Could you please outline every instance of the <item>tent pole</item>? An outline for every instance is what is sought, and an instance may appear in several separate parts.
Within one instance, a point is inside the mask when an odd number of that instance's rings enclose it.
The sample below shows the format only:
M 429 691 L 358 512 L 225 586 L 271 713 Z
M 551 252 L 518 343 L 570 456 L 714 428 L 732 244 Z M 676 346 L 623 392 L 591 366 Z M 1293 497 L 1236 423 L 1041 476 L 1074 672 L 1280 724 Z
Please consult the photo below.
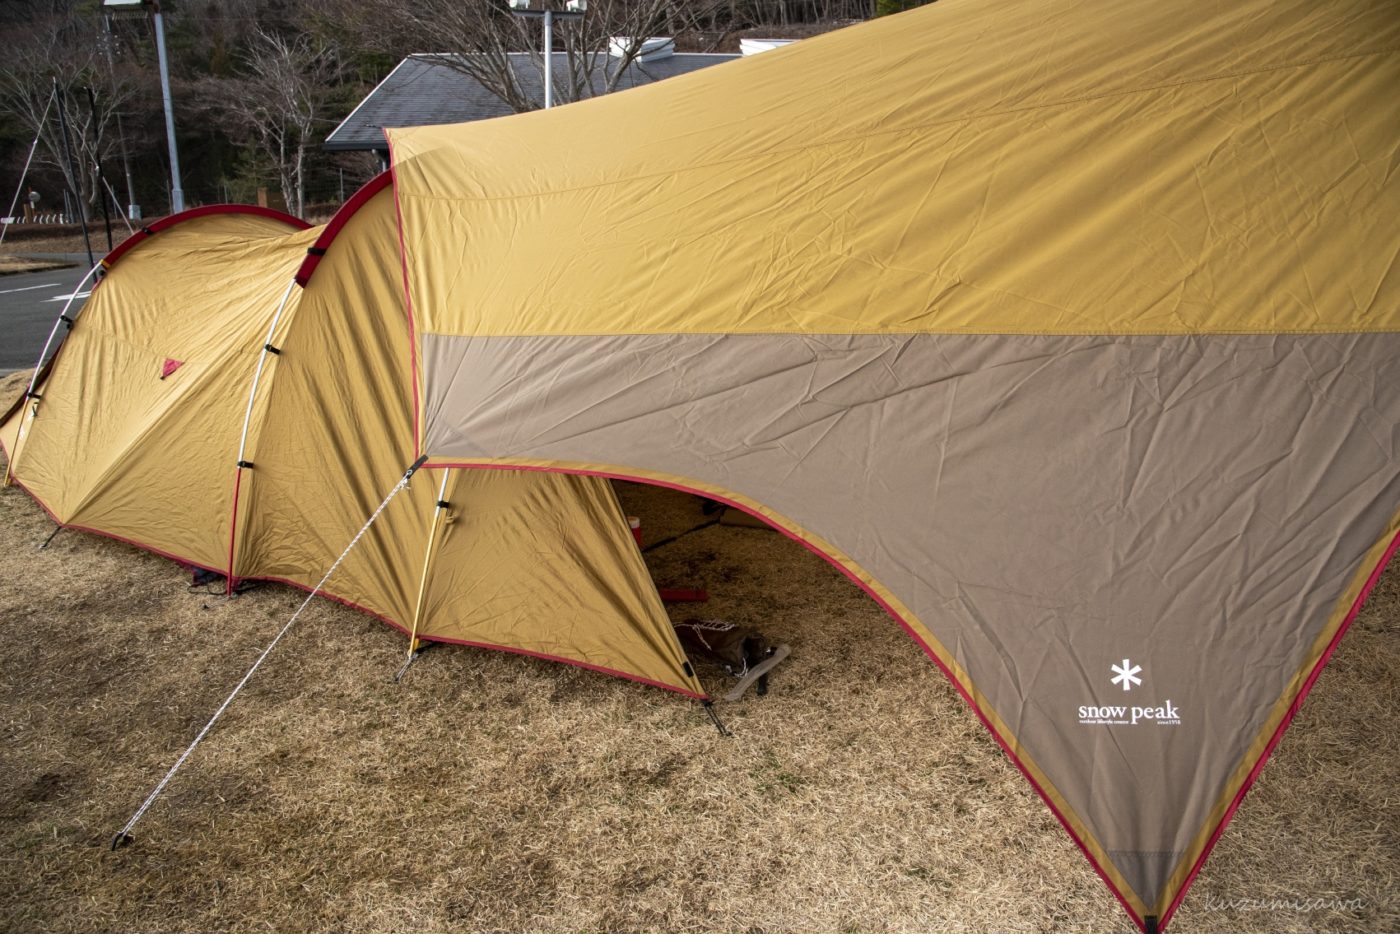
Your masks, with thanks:
M 104 266 L 101 260 L 89 270 L 74 288 L 73 292 L 68 296 L 58 317 L 53 326 L 36 363 L 32 376 L 25 394 L 25 398 L 34 400 L 32 405 L 27 406 L 28 414 L 22 411 L 18 418 L 14 445 L 11 449 L 11 455 L 6 465 L 3 486 L 11 486 L 19 456 L 21 443 L 25 436 L 25 427 L 27 422 L 31 422 L 37 413 L 41 396 L 35 392 L 37 382 L 45 360 L 61 325 L 66 324 L 70 331 L 76 320 L 68 315 L 68 311 L 90 277 L 94 276 Z
M 252 415 L 258 388 L 269 354 L 280 355 L 281 349 L 273 346 L 272 340 L 296 283 L 295 276 L 287 287 L 271 320 L 257 364 L 251 385 L 236 460 L 236 468 L 229 534 L 228 559 L 226 578 L 226 594 L 231 595 L 234 587 L 234 569 L 238 506 L 242 474 L 245 468 L 250 468 L 254 465 L 246 460 L 246 450 Z
M 444 499 L 451 468 L 444 468 L 443 474 L 434 511 L 420 576 L 420 580 L 410 634 L 408 654 L 410 662 L 419 644 L 416 635 L 422 616 L 431 561 L 440 525 L 443 510 L 451 505 Z

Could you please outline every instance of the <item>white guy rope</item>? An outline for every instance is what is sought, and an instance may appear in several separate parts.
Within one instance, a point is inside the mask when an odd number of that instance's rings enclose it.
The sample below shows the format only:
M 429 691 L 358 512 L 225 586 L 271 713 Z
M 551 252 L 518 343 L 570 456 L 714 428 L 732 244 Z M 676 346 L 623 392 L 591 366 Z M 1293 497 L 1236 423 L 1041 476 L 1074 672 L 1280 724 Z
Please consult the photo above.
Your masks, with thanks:
M 104 176 L 100 176 L 102 181 L 116 208 L 119 215 L 127 228 L 130 235 L 134 235 L 135 231 L 131 224 L 126 212 L 111 186 L 109 181 Z
M 393 488 L 285 625 L 263 651 L 240 681 L 138 809 L 113 839 L 111 849 L 115 850 L 130 839 L 129 834 L 187 759 L 295 622 L 340 565 L 398 493 L 407 486 L 412 476 L 426 460 L 426 455 L 414 463 Z
M 20 177 L 20 181 L 8 213 L 9 218 L 13 218 L 15 210 L 24 187 L 25 181 L 40 139 L 40 134 L 36 133 Z M 49 110 L 53 103 L 56 92 L 52 90 L 39 123 L 40 128 L 45 124 Z M 2 246 L 9 224 L 0 225 L 0 244 Z

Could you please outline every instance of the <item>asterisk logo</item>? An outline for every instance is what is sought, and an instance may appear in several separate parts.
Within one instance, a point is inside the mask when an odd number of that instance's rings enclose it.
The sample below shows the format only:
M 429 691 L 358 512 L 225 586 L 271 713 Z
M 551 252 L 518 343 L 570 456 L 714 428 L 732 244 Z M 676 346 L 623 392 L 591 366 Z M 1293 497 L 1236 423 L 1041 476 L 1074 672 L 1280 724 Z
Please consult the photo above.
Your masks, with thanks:
M 1140 685 L 1143 681 L 1138 676 L 1143 670 L 1141 666 L 1133 665 L 1126 657 L 1121 665 L 1112 665 L 1111 669 L 1115 675 L 1112 679 L 1113 684 L 1121 684 L 1125 692 L 1129 691 L 1133 685 Z

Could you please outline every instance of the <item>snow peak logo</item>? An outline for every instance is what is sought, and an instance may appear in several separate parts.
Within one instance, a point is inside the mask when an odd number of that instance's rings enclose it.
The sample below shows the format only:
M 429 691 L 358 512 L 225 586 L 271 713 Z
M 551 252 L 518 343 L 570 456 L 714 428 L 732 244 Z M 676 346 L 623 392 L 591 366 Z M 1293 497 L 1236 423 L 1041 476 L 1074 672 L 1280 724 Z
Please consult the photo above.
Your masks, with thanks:
M 1136 725 L 1141 722 L 1150 722 L 1160 725 L 1172 726 L 1181 724 L 1180 712 L 1171 699 L 1152 704 L 1136 705 L 1121 704 L 1099 705 L 1083 705 L 1078 708 L 1079 722 L 1084 725 Z M 1142 667 L 1125 658 L 1122 663 L 1112 665 L 1110 683 L 1115 687 L 1121 686 L 1123 692 L 1129 692 L 1133 687 L 1142 685 L 1146 674 Z

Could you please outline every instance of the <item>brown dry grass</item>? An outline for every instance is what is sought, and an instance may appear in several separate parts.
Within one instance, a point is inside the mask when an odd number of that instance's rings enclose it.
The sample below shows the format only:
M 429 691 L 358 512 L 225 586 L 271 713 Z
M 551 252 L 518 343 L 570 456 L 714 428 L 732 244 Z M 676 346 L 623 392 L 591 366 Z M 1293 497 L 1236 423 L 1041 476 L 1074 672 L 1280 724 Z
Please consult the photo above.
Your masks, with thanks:
M 47 260 L 34 260 L 21 257 L 0 254 L 0 276 L 57 269 L 69 267 L 73 264 Z
M 651 555 L 660 584 L 707 583 L 714 598 L 704 612 L 750 623 L 795 648 L 764 699 L 748 698 L 723 710 L 735 737 L 721 740 L 694 704 L 651 688 L 529 658 L 453 647 L 427 653 L 401 686 L 391 682 L 405 638 L 368 618 L 329 603 L 315 603 L 137 829 L 137 844 L 113 855 L 107 842 L 300 601 L 298 593 L 270 585 L 233 600 L 186 593 L 187 576 L 166 561 L 90 535 L 66 531 L 37 551 L 53 527 L 23 492 L 0 490 L 0 929 L 18 930 L 677 931 L 1129 931 L 1127 918 L 1046 809 L 929 661 L 868 599 L 820 560 L 769 531 L 719 526 L 687 537 Z M 1400 737 L 1390 721 L 1400 702 L 1400 574 L 1387 574 L 1203 873 L 1174 925 L 1181 931 L 1400 929 L 1396 882 L 1400 861 Z M 625 487 L 624 500 L 653 541 L 700 521 L 695 500 L 668 491 Z M 1363 898 L 1364 909 L 1271 913 L 1208 909 L 1227 898 Z
M 22 255 L 40 253 L 82 253 L 85 249 L 85 240 L 76 226 L 59 228 L 52 234 L 37 227 L 24 231 L 24 236 L 6 235 L 3 247 L 3 254 Z M 100 224 L 89 229 L 89 236 L 94 256 L 99 258 L 105 255 L 108 251 L 105 231 Z M 119 245 L 130 235 L 125 225 L 114 220 L 112 230 L 113 246 Z

